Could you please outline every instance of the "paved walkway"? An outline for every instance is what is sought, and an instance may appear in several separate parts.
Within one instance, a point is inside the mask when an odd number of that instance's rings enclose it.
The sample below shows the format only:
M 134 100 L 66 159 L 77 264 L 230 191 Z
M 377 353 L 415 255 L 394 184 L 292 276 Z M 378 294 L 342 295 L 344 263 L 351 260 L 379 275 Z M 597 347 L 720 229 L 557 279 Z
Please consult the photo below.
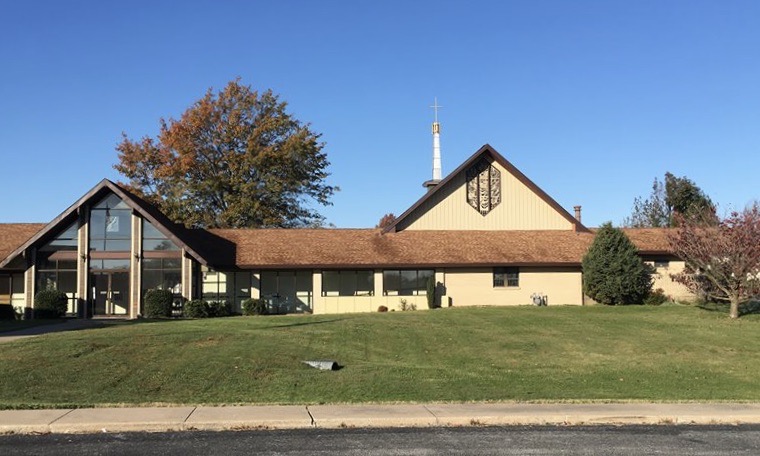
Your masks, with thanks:
M 558 424 L 562 425 L 679 424 L 760 424 L 760 404 L 406 404 L 402 405 L 353 405 L 181 407 L 106 408 L 43 410 L 16 410 L 0 411 L 0 433 L 80 433 L 146 431 L 273 429 L 363 427 L 403 427 Z
M 26 338 L 33 337 L 50 333 L 78 330 L 102 327 L 106 325 L 123 323 L 127 321 L 123 319 L 91 319 L 71 318 L 63 322 L 40 325 L 27 328 L 16 331 L 6 332 L 0 333 L 0 343 L 4 343 Z

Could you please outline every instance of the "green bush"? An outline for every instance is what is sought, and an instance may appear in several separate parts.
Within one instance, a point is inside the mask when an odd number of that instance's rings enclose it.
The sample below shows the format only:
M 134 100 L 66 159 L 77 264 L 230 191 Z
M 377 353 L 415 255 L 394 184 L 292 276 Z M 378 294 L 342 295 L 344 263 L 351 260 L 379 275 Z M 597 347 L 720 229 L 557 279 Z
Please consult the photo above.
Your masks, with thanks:
M 615 228 L 608 222 L 597 231 L 594 240 L 582 261 L 583 275 L 583 287 L 585 294 L 600 303 L 609 305 L 632 304 L 641 304 L 650 293 L 652 282 L 652 269 L 644 264 L 638 254 L 637 249 L 623 231 Z
M 261 299 L 247 299 L 242 302 L 242 306 L 243 314 L 248 316 L 253 315 L 266 315 L 268 312 L 266 305 Z
M 418 308 L 416 308 L 416 304 L 412 303 L 409 303 L 407 299 L 403 298 L 399 298 L 399 310 L 402 311 L 414 311 Z
M 232 312 L 231 305 L 226 301 L 215 301 L 206 303 L 208 316 L 209 318 L 222 317 L 230 316 Z
M 666 294 L 665 296 L 664 289 L 658 288 L 650 293 L 644 301 L 645 306 L 646 305 L 658 306 L 670 300 Z
M 143 315 L 147 318 L 168 318 L 172 316 L 173 302 L 173 294 L 170 290 L 156 289 L 151 289 L 146 292 L 144 298 L 144 304 Z
M 184 303 L 183 308 L 183 316 L 187 318 L 208 318 L 208 307 L 206 303 L 201 300 L 192 300 Z
M 435 277 L 429 277 L 426 284 L 426 293 L 428 308 L 433 309 L 437 307 L 435 300 L 435 296 L 436 284 Z
M 11 305 L 0 305 L 0 320 L 15 320 L 16 318 L 16 313 L 14 309 Z
M 61 291 L 50 289 L 39 291 L 35 296 L 33 314 L 35 318 L 52 319 L 64 317 L 66 313 L 68 305 L 68 299 L 65 293 Z

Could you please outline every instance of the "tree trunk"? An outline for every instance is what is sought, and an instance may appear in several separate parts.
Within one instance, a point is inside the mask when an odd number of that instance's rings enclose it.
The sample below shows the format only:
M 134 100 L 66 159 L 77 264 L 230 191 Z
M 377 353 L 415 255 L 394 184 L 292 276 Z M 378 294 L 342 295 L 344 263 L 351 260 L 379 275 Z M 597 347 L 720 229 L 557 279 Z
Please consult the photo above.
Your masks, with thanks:
M 735 319 L 739 318 L 739 299 L 735 297 L 731 299 L 730 304 L 730 318 Z

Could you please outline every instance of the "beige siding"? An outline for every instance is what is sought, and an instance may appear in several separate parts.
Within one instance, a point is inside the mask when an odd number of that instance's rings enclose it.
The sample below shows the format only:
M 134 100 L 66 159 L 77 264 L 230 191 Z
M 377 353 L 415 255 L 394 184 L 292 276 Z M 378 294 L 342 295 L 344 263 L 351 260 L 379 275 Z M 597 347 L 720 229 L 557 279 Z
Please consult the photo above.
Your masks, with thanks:
M 87 222 L 86 211 L 81 211 L 79 218 L 78 238 L 77 285 L 77 293 L 79 297 L 78 305 L 82 307 L 79 310 L 81 316 L 87 316 L 87 310 L 89 299 L 88 286 L 89 288 L 89 225 Z
M 322 278 L 321 271 L 314 271 L 313 276 L 313 314 L 322 314 L 352 313 L 361 312 L 376 312 L 380 306 L 384 306 L 391 310 L 399 311 L 402 298 L 409 305 L 413 304 L 418 309 L 428 309 L 426 295 L 414 296 L 383 296 L 382 270 L 374 270 L 374 296 L 322 296 Z
M 491 306 L 528 305 L 532 303 L 531 294 L 538 293 L 548 296 L 548 305 L 582 305 L 582 290 L 581 273 L 578 268 L 533 268 L 521 267 L 520 272 L 520 287 L 493 288 L 492 268 L 445 269 L 436 271 L 436 280 L 445 284 L 446 293 L 442 306 Z M 321 296 L 321 275 L 315 272 L 315 289 L 314 314 L 326 314 L 360 312 L 376 312 L 379 306 L 385 306 L 390 310 L 400 310 L 401 299 L 405 299 L 408 304 L 414 304 L 418 310 L 428 309 L 426 296 L 382 296 L 382 274 L 376 275 L 375 287 L 376 291 L 374 296 Z
M 558 212 L 495 161 L 493 165 L 501 171 L 501 203 L 484 216 L 468 204 L 466 198 L 466 173 L 461 173 L 450 181 L 433 196 L 414 211 L 397 229 L 428 230 L 504 230 L 556 229 L 560 230 L 573 229 L 574 224 Z
M 695 297 L 685 286 L 672 280 L 670 275 L 682 272 L 685 266 L 685 262 L 681 261 L 669 261 L 668 267 L 657 267 L 653 276 L 653 290 L 662 289 L 669 298 L 676 301 L 693 301 Z M 654 262 L 646 262 L 653 266 Z
M 534 268 L 520 267 L 519 287 L 493 287 L 493 274 L 491 268 L 468 269 L 447 269 L 445 276 L 446 291 L 452 306 L 493 306 L 526 305 L 531 304 L 531 294 L 538 293 L 547 296 L 549 305 L 582 305 L 582 277 L 579 269 L 565 268 Z
M 384 306 L 391 310 L 400 311 L 401 299 L 405 299 L 408 305 L 414 304 L 418 310 L 428 309 L 426 296 L 380 296 L 357 296 L 325 297 L 319 296 L 315 298 L 314 314 L 321 314 L 353 313 L 360 312 L 376 312 L 380 306 Z
M 129 299 L 129 312 L 130 318 L 136 318 L 140 314 L 140 310 L 142 269 L 142 220 L 137 214 L 133 213 L 131 219 L 132 226 L 131 229 L 132 237 L 131 241 Z

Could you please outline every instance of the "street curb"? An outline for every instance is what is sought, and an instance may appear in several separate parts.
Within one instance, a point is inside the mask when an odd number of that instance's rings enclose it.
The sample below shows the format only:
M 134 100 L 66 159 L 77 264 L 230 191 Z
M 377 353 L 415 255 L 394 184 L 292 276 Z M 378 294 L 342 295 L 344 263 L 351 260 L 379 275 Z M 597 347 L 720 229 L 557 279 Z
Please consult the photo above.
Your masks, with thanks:
M 210 431 L 266 429 L 442 427 L 516 425 L 561 425 L 565 426 L 596 425 L 723 425 L 760 424 L 760 404 L 489 404 L 316 405 L 306 406 L 262 406 L 105 408 L 42 410 L 14 410 L 0 411 L 0 434 L 48 434 L 187 431 L 198 430 Z

